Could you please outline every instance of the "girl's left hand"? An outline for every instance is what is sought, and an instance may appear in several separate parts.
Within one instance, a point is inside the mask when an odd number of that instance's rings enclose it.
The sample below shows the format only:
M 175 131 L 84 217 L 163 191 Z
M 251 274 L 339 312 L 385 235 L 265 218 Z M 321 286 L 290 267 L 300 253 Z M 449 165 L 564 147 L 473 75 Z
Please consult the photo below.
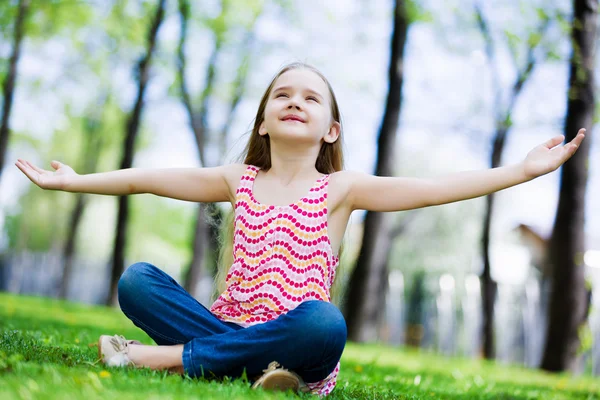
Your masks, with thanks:
M 582 128 L 571 142 L 564 145 L 560 145 L 564 139 L 564 135 L 557 136 L 538 146 L 529 152 L 524 161 L 524 171 L 527 177 L 532 179 L 556 170 L 570 158 L 574 155 L 585 137 L 585 129 Z

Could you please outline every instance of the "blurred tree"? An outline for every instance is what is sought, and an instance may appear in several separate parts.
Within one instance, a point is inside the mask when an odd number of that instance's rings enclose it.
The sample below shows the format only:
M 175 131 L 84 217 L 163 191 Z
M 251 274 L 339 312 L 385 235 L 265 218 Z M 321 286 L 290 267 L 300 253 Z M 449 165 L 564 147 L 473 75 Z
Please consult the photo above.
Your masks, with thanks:
M 26 250 L 37 252 L 43 252 L 54 251 L 60 248 L 65 238 L 67 216 L 75 200 L 71 193 L 59 191 L 44 191 L 34 185 L 30 185 L 27 190 L 19 199 L 19 205 L 16 212 L 7 212 L 5 223 L 5 228 L 7 233 L 9 249 L 16 253 Z M 42 165 L 48 165 L 51 155 L 70 163 L 70 159 L 75 159 L 78 152 L 82 145 L 83 138 L 72 124 L 66 124 L 60 129 L 56 129 L 48 142 L 43 142 L 44 150 Z M 66 105 L 65 114 L 69 121 L 75 121 L 72 110 Z M 40 152 L 43 145 L 39 144 Z
M 29 0 L 19 0 L 18 7 L 18 11 L 14 23 L 14 30 L 12 44 L 12 52 L 9 61 L 9 67 L 3 83 L 3 100 L 2 117 L 0 123 L 0 176 L 1 176 L 4 164 L 10 132 L 9 122 L 13 103 L 14 93 L 17 76 L 17 67 L 21 52 L 22 42 L 24 35 L 24 26 L 29 7 Z
M 186 76 L 187 59 L 185 48 L 191 11 L 189 1 L 179 0 L 179 10 L 181 25 L 178 52 L 177 71 L 181 98 L 188 116 L 191 129 L 194 135 L 199 160 L 202 167 L 209 167 L 222 164 L 227 146 L 228 133 L 236 110 L 245 90 L 254 38 L 254 26 L 263 8 L 263 0 L 258 0 L 242 3 L 225 0 L 221 1 L 221 12 L 213 19 L 209 19 L 206 23 L 210 28 L 215 39 L 213 49 L 207 64 L 205 82 L 195 107 Z M 227 42 L 227 32 L 233 29 L 232 25 L 241 22 L 243 27 L 243 38 L 238 46 L 241 54 L 226 116 L 224 125 L 214 133 L 219 143 L 217 150 L 218 155 L 216 164 L 209 163 L 207 155 L 208 145 L 211 138 L 208 122 L 209 116 L 209 101 L 215 90 L 217 62 Z M 186 273 L 184 284 L 185 289 L 194 295 L 199 281 L 203 273 L 207 272 L 212 276 L 216 271 L 218 245 L 219 227 L 223 217 L 221 209 L 214 203 L 198 205 L 192 248 L 192 259 Z M 240 21 L 231 16 L 236 15 L 250 15 L 246 21 Z
M 0 176 L 5 162 L 7 148 L 13 139 L 30 143 L 35 140 L 28 136 L 25 131 L 21 134 L 11 131 L 9 120 L 13 104 L 14 93 L 16 89 L 17 65 L 21 53 L 26 32 L 29 45 L 33 46 L 38 42 L 45 43 L 49 37 L 55 37 L 60 33 L 79 29 L 89 22 L 91 8 L 88 4 L 77 2 L 33 2 L 27 0 L 0 2 L 0 42 L 4 39 L 12 41 L 12 52 L 6 64 L 0 62 L 0 73 L 5 75 L 3 82 L 3 105 L 2 122 L 0 122 Z M 24 92 L 28 89 L 38 89 L 39 82 L 29 82 Z M 76 36 L 70 34 L 71 39 Z
M 21 208 L 16 211 L 7 209 L 7 220 L 6 229 L 9 241 L 9 248 L 15 251 L 25 250 L 46 251 L 60 247 L 64 237 L 65 206 L 69 206 L 71 198 L 65 198 L 61 195 L 48 192 L 39 193 L 37 188 L 32 188 L 20 200 Z M 35 58 L 36 54 L 43 54 L 43 46 L 50 41 L 74 47 L 77 51 L 65 54 L 61 59 L 64 68 L 70 68 L 70 72 L 78 71 L 80 59 L 71 55 L 80 53 L 87 48 L 83 44 L 86 30 L 90 27 L 90 21 L 95 14 L 92 6 L 84 3 L 60 3 L 36 2 L 28 9 L 29 15 L 25 28 L 32 46 L 31 57 Z M 76 127 L 81 120 L 76 109 L 81 102 L 80 97 L 73 101 L 69 100 L 70 91 L 60 92 L 62 87 L 78 83 L 79 73 L 64 74 L 54 80 L 50 79 L 42 83 L 37 79 L 30 80 L 22 79 L 20 84 L 25 86 L 25 92 L 32 89 L 54 93 L 57 100 L 65 107 L 63 124 L 54 131 L 49 143 L 34 138 L 24 133 L 13 132 L 14 140 L 27 143 L 45 158 L 61 159 L 69 163 L 79 152 L 81 133 Z
M 119 169 L 127 169 L 132 167 L 135 144 L 135 141 L 139 131 L 139 127 L 144 103 L 144 97 L 149 79 L 150 71 L 150 64 L 154 50 L 156 46 L 158 31 L 163 21 L 165 12 L 165 0 L 159 0 L 148 32 L 146 53 L 139 62 L 136 69 L 136 78 L 138 81 L 138 87 L 136 101 L 133 109 L 127 121 L 126 130 L 126 136 L 123 145 L 123 151 L 122 158 Z M 117 303 L 117 283 L 124 269 L 124 256 L 126 244 L 126 237 L 129 209 L 129 200 L 128 196 L 120 196 L 115 239 L 111 267 L 111 273 L 109 291 L 106 303 L 109 305 Z
M 382 213 L 366 212 L 362 244 L 356 264 L 349 280 L 345 305 L 349 339 L 355 341 L 374 341 L 377 337 L 377 332 L 383 313 L 388 283 L 388 262 L 392 241 L 392 219 Z M 389 85 L 386 105 L 378 139 L 376 169 L 375 174 L 379 176 L 390 176 L 394 174 L 395 162 L 396 136 L 401 108 L 403 76 L 403 59 L 406 37 L 410 21 L 408 17 L 406 0 L 395 0 L 392 39 L 391 40 L 389 72 Z
M 475 8 L 476 19 L 480 31 L 484 39 L 485 50 L 490 66 L 494 90 L 494 99 L 493 110 L 495 131 L 492 141 L 492 150 L 490 160 L 490 168 L 499 167 L 509 131 L 512 126 L 512 114 L 519 96 L 525 84 L 532 74 L 535 67 L 542 59 L 536 56 L 536 52 L 549 26 L 550 18 L 542 8 L 537 11 L 540 18 L 539 26 L 535 31 L 530 33 L 526 44 L 524 65 L 520 66 L 516 46 L 508 46 L 516 69 L 515 78 L 508 92 L 508 101 L 504 102 L 504 91 L 501 85 L 501 78 L 497 64 L 497 44 L 490 30 L 487 20 L 479 3 L 476 3 Z M 482 336 L 483 354 L 486 359 L 495 359 L 494 331 L 493 327 L 494 315 L 494 305 L 497 289 L 497 285 L 491 275 L 491 265 L 489 247 L 495 194 L 486 195 L 486 207 L 484 215 L 481 244 L 483 263 L 483 269 L 480 277 L 482 295 L 483 329 Z
M 580 343 L 579 336 L 580 328 L 586 323 L 589 307 L 589 293 L 585 283 L 585 265 L 583 259 L 585 249 L 584 221 L 586 184 L 588 179 L 589 157 L 591 138 L 589 134 L 574 157 L 562 166 L 559 200 L 547 258 L 552 270 L 552 289 L 550 301 L 549 322 L 545 347 L 541 368 L 551 371 L 573 370 Z M 594 79 L 595 53 L 597 45 L 598 0 L 574 0 L 571 37 L 572 41 L 566 121 L 564 127 L 564 134 L 567 141 L 571 141 L 581 127 L 586 127 L 590 134 L 593 127 L 595 106 Z
M 426 298 L 428 297 L 426 291 L 426 272 L 423 270 L 419 270 L 414 275 L 407 303 L 407 312 L 406 321 L 407 325 L 406 340 L 406 344 L 413 347 L 420 347 L 424 332 L 424 311 Z
M 114 125 L 115 120 L 124 119 L 124 114 L 115 103 L 111 92 L 115 90 L 111 87 L 113 72 L 122 65 L 122 52 L 130 50 L 132 46 L 141 45 L 141 34 L 135 34 L 137 27 L 144 23 L 144 16 L 125 15 L 126 1 L 111 5 L 110 12 L 100 19 L 100 10 L 95 10 L 94 24 L 87 24 L 73 40 L 78 54 L 78 68 L 87 67 L 88 71 L 81 71 L 75 75 L 80 79 L 85 80 L 88 85 L 92 86 L 92 78 L 97 82 L 97 88 L 93 91 L 100 94 L 89 105 L 82 118 L 78 118 L 73 122 L 81 124 L 83 140 L 76 169 L 81 174 L 95 173 L 101 156 L 108 147 L 112 148 L 116 143 L 118 129 Z M 68 219 L 69 223 L 63 250 L 64 267 L 59 289 L 59 297 L 66 298 L 71 277 L 78 233 L 82 222 L 89 196 L 78 192 L 75 196 L 75 204 Z M 123 19 L 127 19 L 127 32 L 123 27 Z M 92 74 L 87 79 L 83 78 L 85 72 Z M 110 49 L 113 44 L 117 44 L 118 49 Z
M 108 102 L 108 94 L 102 94 L 99 99 L 98 104 L 95 104 L 89 116 L 83 117 L 83 134 L 82 157 L 77 171 L 81 174 L 88 174 L 96 171 L 97 166 L 103 145 L 104 139 L 102 128 L 102 113 L 106 110 L 106 106 Z M 69 218 L 67 235 L 63 249 L 63 257 L 64 265 L 58 295 L 62 298 L 66 298 L 68 293 L 68 285 L 71 279 L 77 234 L 84 212 L 87 201 L 87 196 L 82 193 L 77 193 L 74 207 Z

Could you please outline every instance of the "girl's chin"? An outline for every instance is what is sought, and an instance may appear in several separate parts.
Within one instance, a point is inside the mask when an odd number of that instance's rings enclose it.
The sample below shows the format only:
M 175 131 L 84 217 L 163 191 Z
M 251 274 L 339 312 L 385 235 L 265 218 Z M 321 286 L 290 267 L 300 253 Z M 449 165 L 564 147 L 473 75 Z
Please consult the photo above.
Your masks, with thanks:
M 316 134 L 309 132 L 304 129 L 286 129 L 285 131 L 275 132 L 269 133 L 270 139 L 273 140 L 292 140 L 301 142 L 305 143 L 312 142 L 319 142 L 319 138 Z

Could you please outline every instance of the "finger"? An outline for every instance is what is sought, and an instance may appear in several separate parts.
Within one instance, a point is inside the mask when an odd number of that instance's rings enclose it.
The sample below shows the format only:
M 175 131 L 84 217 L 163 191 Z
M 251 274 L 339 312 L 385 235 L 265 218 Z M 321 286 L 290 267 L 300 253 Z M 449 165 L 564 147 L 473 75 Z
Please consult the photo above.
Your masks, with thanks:
M 550 139 L 542 144 L 546 147 L 550 149 L 556 146 L 564 141 L 565 137 L 563 135 L 559 135 Z
M 17 160 L 17 162 L 15 164 L 19 170 L 20 169 L 23 173 L 25 173 L 25 169 L 28 168 L 19 160 Z
M 581 144 L 585 137 L 585 133 L 584 135 L 585 130 L 583 129 L 581 130 L 580 130 L 576 136 L 570 143 L 575 145 L 578 146 Z
M 26 165 L 21 162 L 17 162 L 16 165 L 31 181 L 37 184 L 37 178 L 38 174 Z
M 60 169 L 63 165 L 61 162 L 54 160 L 51 162 L 51 166 L 56 170 Z
M 579 147 L 577 143 L 576 145 L 573 141 L 568 144 L 564 146 L 565 151 L 563 157 L 563 162 L 566 162 L 566 160 L 570 159 L 577 151 Z
M 17 163 L 23 168 L 30 168 L 29 163 L 25 160 L 21 159 L 17 159 L 17 162 L 14 164 L 18 164 Z
M 29 161 L 25 161 L 25 162 L 29 167 L 35 171 L 40 174 L 44 174 L 42 173 L 47 172 L 42 169 L 36 166 L 30 162 Z

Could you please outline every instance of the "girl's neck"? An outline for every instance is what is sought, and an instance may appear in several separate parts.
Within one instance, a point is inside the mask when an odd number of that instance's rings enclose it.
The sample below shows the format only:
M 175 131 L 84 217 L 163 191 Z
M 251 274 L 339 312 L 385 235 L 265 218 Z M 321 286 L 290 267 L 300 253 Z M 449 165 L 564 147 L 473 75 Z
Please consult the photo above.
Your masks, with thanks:
M 288 148 L 284 150 L 278 146 L 271 142 L 271 168 L 265 173 L 285 184 L 288 184 L 294 180 L 299 179 L 306 179 L 311 180 L 316 178 L 321 174 L 317 171 L 315 166 L 318 155 L 319 149 L 301 148 L 292 149 Z

